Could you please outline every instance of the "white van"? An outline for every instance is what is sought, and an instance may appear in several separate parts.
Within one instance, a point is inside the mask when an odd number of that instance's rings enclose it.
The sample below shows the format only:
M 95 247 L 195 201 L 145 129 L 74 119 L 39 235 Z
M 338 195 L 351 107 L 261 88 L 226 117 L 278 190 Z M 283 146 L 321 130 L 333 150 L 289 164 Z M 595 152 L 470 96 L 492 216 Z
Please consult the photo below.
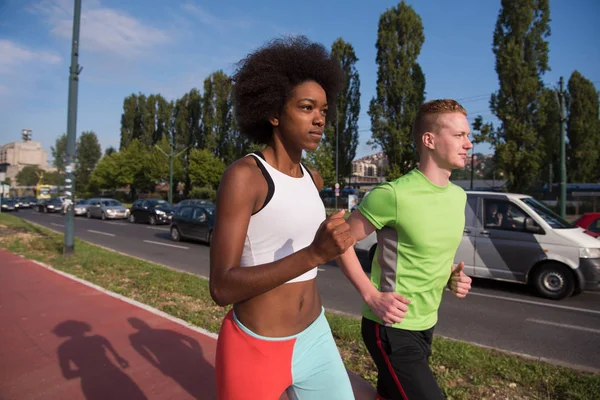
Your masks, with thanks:
M 465 271 L 469 276 L 529 284 L 533 286 L 541 296 L 557 300 L 562 299 L 585 290 L 600 290 L 600 241 L 584 233 L 583 229 L 569 223 L 541 203 L 530 196 L 510 193 L 504 193 L 467 191 L 466 221 L 463 237 L 455 258 L 455 262 L 465 261 Z M 377 239 L 376 232 L 355 245 L 357 250 L 368 251 L 371 261 L 376 254 Z

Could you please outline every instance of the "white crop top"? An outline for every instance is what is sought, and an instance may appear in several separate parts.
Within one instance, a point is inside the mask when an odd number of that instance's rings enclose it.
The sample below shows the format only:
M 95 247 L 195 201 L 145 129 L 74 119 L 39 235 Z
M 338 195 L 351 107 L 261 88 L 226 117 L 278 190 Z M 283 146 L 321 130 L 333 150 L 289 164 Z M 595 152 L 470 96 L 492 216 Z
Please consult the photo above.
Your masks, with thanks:
M 255 158 L 269 186 L 269 191 L 263 207 L 250 218 L 240 265 L 245 268 L 273 262 L 283 258 L 306 247 L 311 244 L 320 225 L 326 217 L 325 209 L 317 188 L 309 171 L 301 164 L 303 176 L 299 178 L 289 176 L 272 167 L 262 157 L 262 153 L 247 155 Z M 311 270 L 285 283 L 305 281 L 313 279 L 317 276 L 317 266 Z

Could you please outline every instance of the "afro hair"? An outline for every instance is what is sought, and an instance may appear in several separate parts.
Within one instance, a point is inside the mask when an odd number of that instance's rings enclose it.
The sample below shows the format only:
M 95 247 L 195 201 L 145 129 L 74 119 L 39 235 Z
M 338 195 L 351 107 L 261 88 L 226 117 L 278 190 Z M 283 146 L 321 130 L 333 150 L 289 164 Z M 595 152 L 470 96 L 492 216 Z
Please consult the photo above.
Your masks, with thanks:
M 326 93 L 329 108 L 328 120 L 335 120 L 337 96 L 343 87 L 344 74 L 339 62 L 320 44 L 309 41 L 305 36 L 293 36 L 273 40 L 249 55 L 238 63 L 233 79 L 233 96 L 236 120 L 241 133 L 257 143 L 267 144 L 273 135 L 273 128 L 268 119 L 280 113 L 296 86 L 307 81 L 314 81 L 320 85 Z

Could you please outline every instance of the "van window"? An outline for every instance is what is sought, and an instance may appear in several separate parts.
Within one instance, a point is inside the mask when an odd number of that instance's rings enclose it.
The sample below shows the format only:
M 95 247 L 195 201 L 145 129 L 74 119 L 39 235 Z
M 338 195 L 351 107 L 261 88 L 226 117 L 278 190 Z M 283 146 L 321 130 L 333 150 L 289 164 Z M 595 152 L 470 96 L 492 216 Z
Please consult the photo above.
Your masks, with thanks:
M 519 207 L 509 201 L 501 200 L 485 200 L 484 209 L 484 227 L 487 229 L 497 229 L 513 231 L 525 231 L 525 220 L 527 216 Z
M 547 207 L 543 204 L 536 200 L 532 198 L 521 198 L 520 200 L 527 204 L 531 208 L 553 228 L 556 229 L 565 229 L 574 228 L 574 226 L 562 218 Z

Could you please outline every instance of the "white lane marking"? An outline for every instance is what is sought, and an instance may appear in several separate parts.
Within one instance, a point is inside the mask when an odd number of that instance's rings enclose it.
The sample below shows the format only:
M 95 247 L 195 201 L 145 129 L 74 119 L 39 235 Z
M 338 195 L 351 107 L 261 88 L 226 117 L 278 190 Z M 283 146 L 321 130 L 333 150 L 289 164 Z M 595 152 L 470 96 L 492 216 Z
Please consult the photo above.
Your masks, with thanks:
M 474 292 L 470 292 L 469 295 L 485 297 L 503 300 L 536 305 L 567 310 L 583 312 L 595 314 L 600 315 L 600 311 L 566 306 L 551 304 L 540 302 L 528 300 L 512 298 L 501 296 L 492 295 Z
M 153 227 L 145 227 L 148 229 L 156 230 L 165 231 L 169 231 L 169 228 L 165 228 Z
M 63 217 L 62 215 L 54 214 L 48 214 L 48 216 L 57 218 L 61 218 Z
M 93 233 L 109 236 L 113 237 L 117 236 L 115 234 L 103 232 L 94 230 L 89 230 L 89 229 L 86 231 Z
M 318 268 L 318 271 L 326 271 L 326 269 L 322 268 Z
M 143 242 L 147 243 L 154 244 L 171 247 L 183 249 L 189 249 L 189 247 L 183 246 L 175 245 L 164 243 L 154 241 L 144 240 Z
M 555 326 L 565 328 L 578 330 L 595 333 L 600 334 L 600 330 L 573 325 L 557 323 L 548 321 L 541 320 L 528 318 L 526 321 L 541 324 Z
M 49 223 L 52 225 L 60 227 L 64 227 L 64 225 L 55 223 Z
M 106 224 L 119 225 L 121 226 L 126 225 L 130 225 L 127 223 L 119 222 L 105 221 Z

